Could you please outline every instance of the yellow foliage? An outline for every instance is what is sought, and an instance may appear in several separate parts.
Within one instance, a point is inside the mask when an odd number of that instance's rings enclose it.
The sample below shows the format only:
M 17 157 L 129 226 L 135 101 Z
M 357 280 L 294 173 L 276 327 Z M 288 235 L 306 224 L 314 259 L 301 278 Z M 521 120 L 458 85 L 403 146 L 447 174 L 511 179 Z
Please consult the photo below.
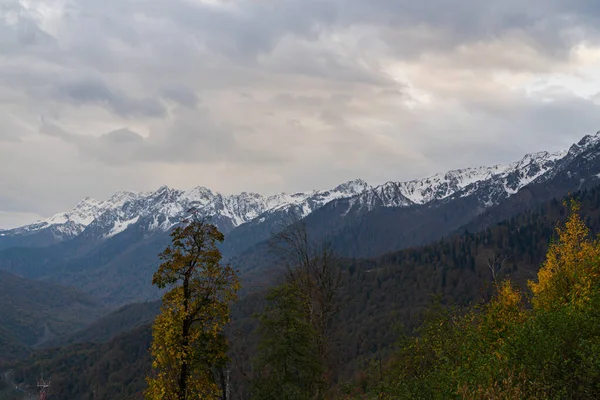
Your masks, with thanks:
M 494 344 L 496 348 L 500 348 L 508 335 L 515 327 L 524 322 L 527 317 L 521 292 L 515 288 L 509 280 L 505 280 L 498 287 L 498 292 L 486 307 L 483 317 L 485 322 L 479 328 L 487 331 L 489 335 L 493 335 L 495 342 Z M 500 352 L 495 355 L 501 359 Z
M 589 298 L 594 287 L 599 281 L 600 242 L 590 239 L 589 230 L 579 215 L 579 204 L 572 200 L 570 214 L 566 222 L 556 228 L 559 240 L 551 244 L 547 253 L 546 259 L 539 272 L 537 282 L 528 282 L 534 295 L 533 303 L 536 308 L 547 310 L 554 309 L 569 304 L 580 306 L 586 303 Z
M 236 299 L 239 283 L 236 272 L 228 265 L 222 265 L 217 243 L 223 242 L 223 236 L 215 226 L 201 221 L 195 221 L 184 227 L 176 227 L 172 233 L 173 243 L 159 257 L 164 261 L 153 276 L 153 283 L 162 288 L 171 288 L 164 294 L 161 312 L 153 323 L 153 339 L 151 350 L 153 372 L 147 379 L 148 387 L 144 396 L 149 400 L 214 399 L 219 398 L 220 391 L 214 373 L 215 369 L 223 368 L 227 360 L 227 343 L 223 331 L 224 325 L 229 322 L 229 302 Z

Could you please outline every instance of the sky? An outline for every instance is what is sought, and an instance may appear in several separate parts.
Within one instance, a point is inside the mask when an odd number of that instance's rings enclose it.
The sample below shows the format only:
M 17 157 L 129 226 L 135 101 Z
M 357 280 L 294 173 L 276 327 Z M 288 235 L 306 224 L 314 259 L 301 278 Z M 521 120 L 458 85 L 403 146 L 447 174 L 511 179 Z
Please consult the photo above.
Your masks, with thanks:
M 0 0 L 0 229 L 16 226 L 72 208 L 83 196 L 105 199 L 118 190 L 149 191 L 164 185 L 184 189 L 201 185 L 223 193 L 253 191 L 266 194 L 328 188 L 359 177 L 373 184 L 417 178 L 456 168 L 512 162 L 529 152 L 565 149 L 585 135 L 600 131 L 600 3 L 596 0 L 450 0 Z

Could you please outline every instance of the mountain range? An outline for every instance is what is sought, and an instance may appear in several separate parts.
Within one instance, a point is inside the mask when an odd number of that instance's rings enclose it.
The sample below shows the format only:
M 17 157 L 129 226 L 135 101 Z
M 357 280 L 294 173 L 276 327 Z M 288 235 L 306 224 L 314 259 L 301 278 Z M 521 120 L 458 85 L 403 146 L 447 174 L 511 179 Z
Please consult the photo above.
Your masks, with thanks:
M 234 195 L 223 195 L 201 186 L 186 191 L 173 189 L 163 186 L 153 192 L 117 192 L 107 200 L 101 201 L 87 197 L 70 210 L 56 214 L 46 219 L 13 229 L 0 231 L 0 246 L 7 247 L 8 239 L 32 237 L 53 237 L 55 242 L 66 240 L 82 234 L 94 232 L 95 236 L 106 238 L 116 235 L 135 223 L 144 223 L 149 230 L 167 230 L 179 222 L 189 209 L 196 208 L 213 218 L 223 232 L 227 233 L 241 225 L 253 221 L 262 222 L 271 215 L 292 209 L 301 217 L 305 217 L 330 202 L 342 199 L 348 199 L 348 213 L 353 210 L 370 211 L 379 207 L 408 207 L 414 205 L 423 205 L 457 195 L 469 196 L 488 183 L 496 189 L 482 205 L 489 206 L 513 194 L 526 185 L 543 176 L 567 156 L 577 154 L 598 143 L 600 132 L 593 136 L 587 136 L 569 150 L 554 153 L 542 152 L 527 155 L 521 160 L 505 165 L 459 169 L 405 182 L 390 182 L 377 186 L 372 186 L 360 179 L 343 183 L 330 190 L 317 190 L 292 194 L 284 193 L 268 196 L 245 192 Z M 39 242 L 48 243 L 47 239 Z
M 169 242 L 168 230 L 180 222 L 190 208 L 195 208 L 212 220 L 227 237 L 222 249 L 224 257 L 244 273 L 258 274 L 265 265 L 266 241 L 294 216 L 303 218 L 314 241 L 328 241 L 342 255 L 348 257 L 373 257 L 384 253 L 430 242 L 469 226 L 475 229 L 508 217 L 519 209 L 596 184 L 600 173 L 600 133 L 586 136 L 567 150 L 554 153 L 544 152 L 529 154 L 511 164 L 460 169 L 406 182 L 389 182 L 375 187 L 359 179 L 341 184 L 332 189 L 266 196 L 248 192 L 226 196 L 203 187 L 186 190 L 177 190 L 164 186 L 151 193 L 118 192 L 105 202 L 87 198 L 70 210 L 19 228 L 0 231 L 0 268 L 28 279 L 39 279 L 76 287 L 116 307 L 134 301 L 148 301 L 157 298 L 158 292 L 149 285 L 152 273 L 157 268 L 157 255 Z

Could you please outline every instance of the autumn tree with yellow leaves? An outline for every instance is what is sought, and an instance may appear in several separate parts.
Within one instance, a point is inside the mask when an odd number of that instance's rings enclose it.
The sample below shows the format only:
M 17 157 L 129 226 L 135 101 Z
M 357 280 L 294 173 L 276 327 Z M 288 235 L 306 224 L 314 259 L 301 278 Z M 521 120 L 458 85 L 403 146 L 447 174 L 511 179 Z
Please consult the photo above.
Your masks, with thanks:
M 168 291 L 164 294 L 161 310 L 153 325 L 153 339 L 151 350 L 153 371 L 147 379 L 148 387 L 144 396 L 150 400 L 228 399 L 227 366 L 227 341 L 222 330 L 229 321 L 229 303 L 235 299 L 240 286 L 236 271 L 229 266 L 221 263 L 222 256 L 216 245 L 224 240 L 224 236 L 215 226 L 193 215 L 188 221 L 171 232 L 172 242 L 159 256 L 163 262 L 153 277 L 153 284 Z
M 438 312 L 429 317 L 417 331 L 417 336 L 403 340 L 390 364 L 385 368 L 379 367 L 363 385 L 367 389 L 355 399 L 410 399 L 417 398 L 440 399 L 452 398 L 475 399 L 600 399 L 600 285 L 600 240 L 592 237 L 580 213 L 579 203 L 572 201 L 564 206 L 570 208 L 567 219 L 556 227 L 557 237 L 551 243 L 536 280 L 528 283 L 532 308 L 527 306 L 524 294 L 509 281 L 495 282 L 496 293 L 488 303 L 482 304 L 467 312 Z
M 546 260 L 539 271 L 537 282 L 528 282 L 533 294 L 533 303 L 536 308 L 546 310 L 555 309 L 570 304 L 583 304 L 590 301 L 593 290 L 597 290 L 600 279 L 600 240 L 591 238 L 589 230 L 580 216 L 580 205 L 575 201 L 570 201 L 571 211 L 567 221 L 556 228 L 558 239 L 551 244 L 547 253 Z

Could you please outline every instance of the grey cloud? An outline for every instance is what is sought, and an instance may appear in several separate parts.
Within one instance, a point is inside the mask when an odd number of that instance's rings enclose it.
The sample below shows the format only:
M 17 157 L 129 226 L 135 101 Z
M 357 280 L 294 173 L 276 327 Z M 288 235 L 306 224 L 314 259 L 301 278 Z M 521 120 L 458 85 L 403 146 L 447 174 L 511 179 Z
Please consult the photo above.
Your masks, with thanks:
M 432 161 L 432 172 L 442 172 L 450 167 L 455 168 L 462 168 L 475 165 L 486 165 L 515 161 L 526 153 L 545 150 L 552 151 L 563 150 L 585 135 L 594 133 L 600 129 L 600 106 L 590 101 L 570 95 L 564 95 L 551 102 L 543 102 L 533 98 L 513 98 L 506 102 L 480 99 L 462 104 L 471 118 L 464 120 L 458 118 L 454 120 L 432 121 L 430 125 L 417 127 L 416 135 L 421 140 L 414 145 L 426 157 Z
M 163 96 L 168 99 L 173 101 L 180 105 L 185 106 L 191 108 L 195 108 L 200 101 L 199 97 L 192 90 L 182 87 L 173 86 L 163 90 Z
M 32 47 L 48 46 L 54 43 L 53 38 L 41 29 L 38 25 L 34 17 L 20 2 L 8 0 L 0 4 L 0 53 L 4 53 L 9 54 L 17 52 L 21 52 L 25 49 Z
M 336 11 L 334 3 L 311 0 L 300 1 L 296 0 L 282 2 L 270 0 L 265 2 L 245 1 L 234 3 L 235 11 L 233 12 L 218 9 L 202 3 L 196 4 L 180 0 L 170 2 L 154 1 L 145 11 L 150 15 L 161 18 L 170 18 L 174 23 L 185 26 L 191 31 L 196 33 L 198 38 L 215 52 L 229 56 L 247 58 L 253 58 L 257 54 L 268 53 L 277 42 L 284 36 L 289 33 L 309 38 L 317 38 L 320 25 L 327 24 L 334 19 Z
M 213 162 L 246 163 L 282 163 L 286 161 L 281 157 L 240 145 L 232 132 L 233 127 L 215 123 L 207 112 L 196 111 L 192 112 L 181 112 L 171 124 L 157 126 L 147 138 L 128 128 L 123 128 L 106 133 L 99 136 L 81 135 L 70 132 L 55 123 L 42 120 L 40 132 L 60 139 L 75 146 L 84 157 L 92 157 L 101 162 L 109 164 L 128 164 L 165 162 L 174 163 L 208 164 Z
M 338 113 L 334 111 L 328 110 L 324 110 L 319 113 L 319 118 L 326 123 L 332 126 L 342 126 L 345 124 L 345 120 L 341 113 Z
M 597 3 L 591 0 L 577 0 L 570 2 L 559 0 L 537 0 L 526 2 L 515 0 L 492 2 L 469 0 L 448 1 L 444 0 L 417 1 L 405 0 L 375 0 L 366 2 L 361 0 L 303 1 L 297 0 L 257 2 L 248 0 L 234 3 L 235 11 L 231 12 L 217 9 L 203 4 L 197 5 L 182 1 L 165 2 L 155 1 L 146 10 L 150 16 L 169 19 L 188 28 L 213 51 L 227 56 L 253 59 L 256 55 L 269 53 L 284 36 L 291 35 L 315 41 L 322 33 L 349 26 L 369 24 L 391 31 L 403 31 L 414 34 L 414 29 L 428 29 L 434 34 L 420 38 L 419 42 L 411 41 L 410 37 L 399 40 L 393 35 L 386 41 L 390 47 L 397 50 L 397 56 L 414 56 L 431 51 L 442 51 L 463 44 L 471 44 L 483 40 L 492 40 L 511 31 L 522 31 L 532 40 L 532 44 L 542 52 L 559 57 L 565 57 L 573 43 L 573 37 L 564 32 L 578 26 L 587 40 L 598 37 L 597 25 L 600 13 Z
M 42 115 L 41 120 L 40 132 L 53 137 L 62 139 L 68 142 L 73 142 L 77 140 L 77 136 L 71 133 L 66 131 L 59 126 L 53 123 L 49 122 L 48 123 Z
M 24 128 L 23 124 L 17 119 L 11 116 L 6 116 L 6 118 L 0 120 L 0 143 L 5 142 L 12 142 L 12 143 L 21 141 L 21 135 Z
M 561 29 L 568 27 L 581 26 L 594 29 L 594 23 L 600 18 L 600 9 L 597 2 L 590 0 L 578 0 L 567 2 L 559 0 L 536 0 L 524 2 L 518 0 L 496 1 L 461 0 L 454 1 L 434 0 L 417 2 L 408 0 L 376 0 L 368 2 L 357 0 L 350 0 L 347 9 L 347 23 L 366 21 L 402 28 L 412 26 L 424 25 L 442 30 L 444 34 L 439 44 L 454 44 L 492 39 L 508 31 L 515 30 L 528 31 L 540 44 L 554 47 L 561 44 Z M 549 38 L 555 39 L 546 43 Z
M 409 0 L 375 0 L 367 2 L 360 0 L 306 1 L 295 0 L 258 2 L 248 0 L 234 3 L 235 12 L 218 9 L 204 4 L 194 4 L 182 1 L 165 2 L 155 1 L 145 10 L 149 15 L 169 19 L 198 33 L 200 38 L 215 51 L 232 55 L 237 52 L 243 55 L 266 53 L 285 35 L 289 34 L 315 40 L 325 30 L 358 24 L 372 24 L 397 29 L 411 27 L 426 26 L 443 30 L 443 36 L 439 37 L 438 45 L 456 44 L 494 38 L 510 30 L 526 30 L 543 47 L 557 47 L 566 38 L 561 36 L 561 29 L 580 25 L 595 33 L 594 25 L 600 16 L 599 6 L 592 0 L 577 0 L 570 2 L 559 0 L 537 0 L 526 2 L 511 0 L 500 2 L 490 2 L 474 0 L 460 0 L 456 1 L 434 0 L 417 2 Z M 423 51 L 429 50 L 426 46 Z
M 85 104 L 92 104 L 105 107 L 116 114 L 123 117 L 163 117 L 167 114 L 164 107 L 159 101 L 148 98 L 135 98 L 119 92 L 110 88 L 106 83 L 99 79 L 88 79 L 90 78 L 64 82 L 55 84 L 52 90 L 52 95 L 58 98 L 72 103 L 76 105 Z
M 141 4 L 132 0 L 124 0 L 116 4 L 86 0 L 77 0 L 66 22 L 71 29 L 78 32 L 73 49 L 80 55 L 85 54 L 100 67 L 111 59 L 111 52 L 102 46 L 110 37 L 132 46 L 147 46 L 164 50 L 182 45 L 170 37 L 160 37 L 153 27 L 144 23 L 132 24 L 134 16 L 145 15 L 157 20 L 170 22 L 172 32 L 193 34 L 196 41 L 207 48 L 198 50 L 233 58 L 240 58 L 252 66 L 257 55 L 270 53 L 283 38 L 293 36 L 315 41 L 324 33 L 351 26 L 372 25 L 381 30 L 381 37 L 398 57 L 414 57 L 430 51 L 447 51 L 461 44 L 472 44 L 482 40 L 492 40 L 514 30 L 522 31 L 533 40 L 532 44 L 548 54 L 564 57 L 573 43 L 565 29 L 576 27 L 583 29 L 586 40 L 598 36 L 597 22 L 600 15 L 597 4 L 592 0 L 578 0 L 567 2 L 560 0 L 549 0 L 489 2 L 474 0 L 432 0 L 419 2 L 404 0 L 342 0 L 320 1 L 295 0 L 258 2 L 247 0 L 230 3 L 235 11 L 198 3 L 194 4 L 183 0 L 151 0 Z M 325 53 L 322 60 L 302 67 L 307 74 L 340 67 L 330 53 Z M 135 27 L 146 32 L 146 37 Z M 327 63 L 319 68 L 319 62 Z
M 132 131 L 127 128 L 120 128 L 122 129 L 115 130 L 101 136 L 100 140 L 105 142 L 110 145 L 115 144 L 115 145 L 140 144 L 144 142 L 144 138 L 140 135 Z

